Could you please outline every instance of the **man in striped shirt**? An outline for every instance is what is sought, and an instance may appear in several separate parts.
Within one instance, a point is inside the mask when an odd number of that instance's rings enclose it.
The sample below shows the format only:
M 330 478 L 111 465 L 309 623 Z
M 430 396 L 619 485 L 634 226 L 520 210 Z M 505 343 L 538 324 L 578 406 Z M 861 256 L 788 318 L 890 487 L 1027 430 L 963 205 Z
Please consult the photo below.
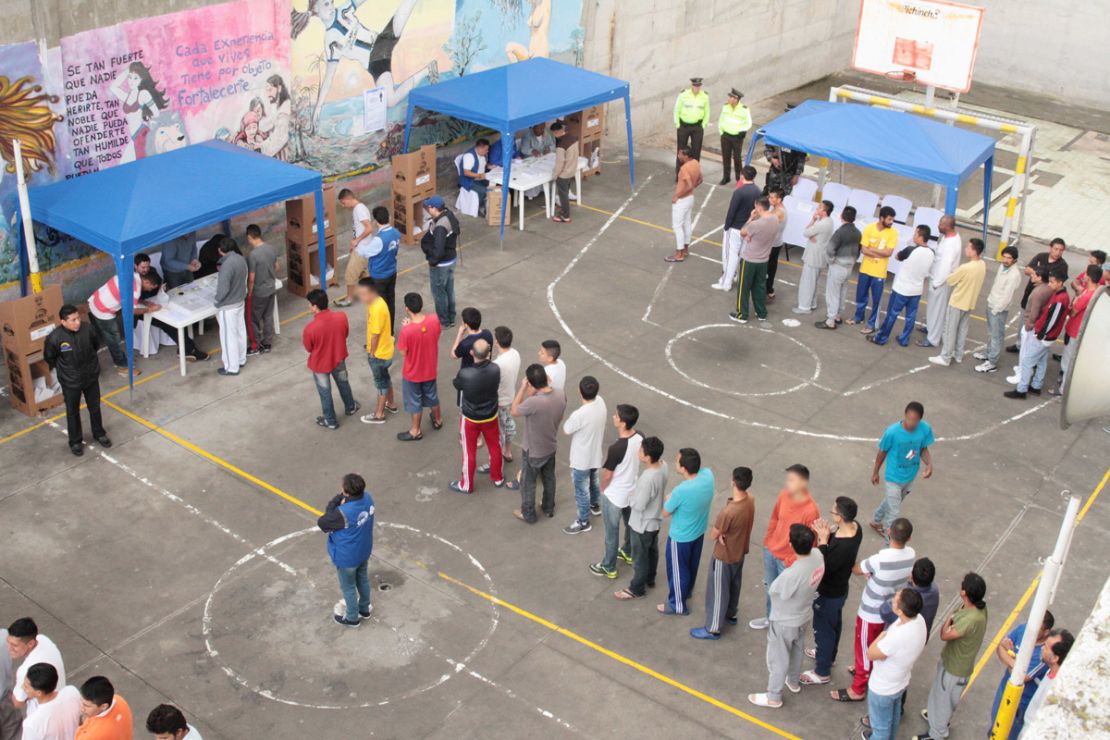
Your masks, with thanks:
M 912 524 L 908 519 L 898 518 L 893 521 L 888 530 L 890 545 L 857 564 L 852 571 L 856 574 L 865 576 L 866 583 L 857 614 L 855 637 L 855 666 L 852 686 L 847 689 L 837 689 L 830 692 L 831 699 L 842 702 L 856 702 L 865 700 L 872 663 L 868 655 L 868 648 L 883 630 L 884 625 L 880 611 L 884 602 L 906 584 L 911 574 L 916 557 L 914 549 L 908 544 L 912 534 Z
M 94 323 L 108 349 L 119 375 L 126 377 L 128 373 L 127 353 L 123 347 L 123 334 L 120 314 L 121 308 L 119 277 L 115 275 L 93 293 L 88 300 L 89 310 Z M 156 290 L 158 286 L 154 276 L 149 273 L 141 277 L 136 271 L 132 279 L 134 314 L 140 315 L 148 311 L 155 312 L 161 307 L 152 301 L 140 302 L 140 293 L 145 290 L 150 291 Z M 136 376 L 142 373 L 137 367 L 134 372 Z

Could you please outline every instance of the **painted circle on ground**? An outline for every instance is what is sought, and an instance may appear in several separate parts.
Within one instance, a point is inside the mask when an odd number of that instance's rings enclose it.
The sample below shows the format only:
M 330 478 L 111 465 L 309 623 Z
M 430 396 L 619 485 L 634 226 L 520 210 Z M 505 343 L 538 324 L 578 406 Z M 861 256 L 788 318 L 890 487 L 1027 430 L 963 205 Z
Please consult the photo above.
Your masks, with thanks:
M 441 586 L 440 571 L 454 574 L 494 592 L 492 580 L 478 559 L 443 538 L 406 525 L 386 522 L 377 524 L 370 568 L 372 615 L 356 629 L 334 623 L 333 610 L 339 587 L 319 530 L 314 527 L 284 535 L 238 559 L 217 581 L 204 604 L 202 629 L 208 655 L 232 681 L 266 699 L 293 706 L 323 709 L 341 709 L 379 706 L 419 695 L 446 682 L 485 647 L 498 625 L 499 608 L 493 603 L 475 609 Z
M 799 390 L 816 382 L 820 375 L 821 362 L 814 350 L 796 338 L 765 327 L 753 326 L 742 327 L 735 324 L 718 323 L 701 325 L 678 333 L 667 344 L 665 350 L 666 359 L 671 368 L 688 382 L 699 387 L 735 397 L 761 397 L 785 395 Z M 802 349 L 810 356 L 813 366 L 812 375 L 807 379 L 800 379 L 794 374 L 785 376 L 792 383 L 787 388 L 745 391 L 727 387 L 725 377 L 716 383 L 707 382 L 691 375 L 679 367 L 674 356 L 675 345 L 684 340 L 694 341 L 693 335 L 712 331 L 715 337 L 707 342 L 701 342 L 699 346 L 708 347 L 710 355 L 717 354 L 716 359 L 709 357 L 699 358 L 706 369 L 715 369 L 722 373 L 735 373 L 737 352 L 747 347 L 754 351 L 762 351 L 758 346 L 779 337 Z M 763 365 L 773 373 L 776 369 Z M 750 376 L 743 381 L 750 382 Z

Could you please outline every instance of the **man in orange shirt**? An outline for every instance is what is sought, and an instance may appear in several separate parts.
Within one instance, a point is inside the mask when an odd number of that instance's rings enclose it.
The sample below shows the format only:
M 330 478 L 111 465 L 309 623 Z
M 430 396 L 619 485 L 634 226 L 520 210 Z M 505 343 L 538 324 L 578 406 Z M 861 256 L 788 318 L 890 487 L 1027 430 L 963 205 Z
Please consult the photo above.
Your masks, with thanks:
M 786 469 L 785 484 L 774 506 L 763 541 L 764 583 L 766 594 L 766 616 L 749 621 L 749 628 L 760 630 L 768 627 L 771 610 L 770 587 L 774 580 L 797 558 L 790 543 L 789 532 L 792 524 L 802 524 L 812 528 L 813 522 L 820 518 L 820 512 L 808 489 L 809 469 L 801 464 L 794 464 Z
M 111 682 L 105 676 L 92 676 L 80 686 L 82 722 L 75 735 L 75 740 L 132 740 L 132 715 L 129 706 L 122 696 L 117 695 Z
M 680 166 L 674 194 L 672 198 L 672 227 L 676 242 L 676 254 L 665 257 L 665 261 L 672 263 L 683 262 L 688 257 L 692 227 L 692 214 L 694 202 L 694 191 L 703 182 L 699 161 L 695 159 L 689 148 L 681 148 L 678 152 L 678 159 Z

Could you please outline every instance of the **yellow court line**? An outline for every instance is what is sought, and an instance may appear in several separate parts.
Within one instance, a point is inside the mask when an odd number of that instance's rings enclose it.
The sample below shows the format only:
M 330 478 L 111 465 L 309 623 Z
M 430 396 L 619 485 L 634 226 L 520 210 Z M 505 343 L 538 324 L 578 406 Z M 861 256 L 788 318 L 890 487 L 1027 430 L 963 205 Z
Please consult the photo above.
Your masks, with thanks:
M 964 691 L 966 693 L 989 661 L 994 656 L 997 646 L 1008 633 L 1014 623 L 1036 591 L 1043 571 L 1038 573 L 1010 613 L 981 656 L 975 666 L 972 674 Z M 1110 467 L 1106 472 L 1077 515 L 1075 526 L 1077 528 L 1097 498 L 1110 480 Z
M 781 737 L 796 740 L 800 740 L 799 737 L 761 720 L 731 705 L 705 694 L 638 662 L 606 648 L 590 640 L 504 600 L 467 584 L 442 572 L 438 572 L 440 578 L 463 588 L 480 597 L 505 608 L 531 621 L 566 637 L 613 660 L 630 667 L 673 688 L 677 689 L 715 707 L 754 724 Z

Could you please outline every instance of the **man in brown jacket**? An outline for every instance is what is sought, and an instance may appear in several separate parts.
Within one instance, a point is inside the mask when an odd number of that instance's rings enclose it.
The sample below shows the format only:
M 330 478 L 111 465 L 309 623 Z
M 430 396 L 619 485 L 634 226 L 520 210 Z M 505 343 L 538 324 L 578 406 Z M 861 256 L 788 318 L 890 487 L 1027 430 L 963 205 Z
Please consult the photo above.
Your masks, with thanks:
M 554 173 L 557 196 L 556 212 L 552 220 L 558 223 L 570 223 L 569 191 L 571 182 L 574 180 L 577 170 L 579 154 L 579 143 L 577 139 L 568 133 L 561 122 L 557 122 L 551 125 L 551 132 L 556 141 Z

